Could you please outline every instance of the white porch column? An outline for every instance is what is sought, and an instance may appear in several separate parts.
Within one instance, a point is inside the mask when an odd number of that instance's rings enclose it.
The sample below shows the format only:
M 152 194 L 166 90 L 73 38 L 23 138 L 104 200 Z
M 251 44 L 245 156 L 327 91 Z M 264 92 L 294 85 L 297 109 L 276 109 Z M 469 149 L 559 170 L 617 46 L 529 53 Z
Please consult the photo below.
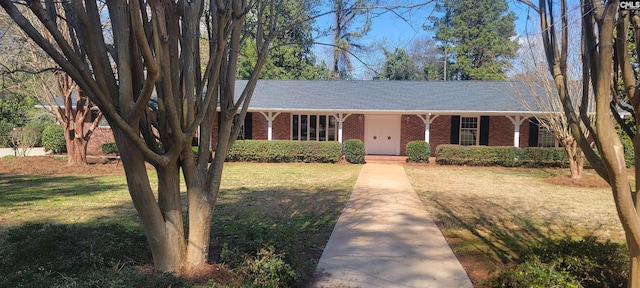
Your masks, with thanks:
M 273 127 L 273 120 L 281 113 L 279 112 L 260 112 L 266 119 L 268 122 L 268 129 L 267 131 L 268 135 L 268 139 L 266 140 L 273 140 L 273 131 L 272 133 Z
M 516 116 L 506 116 L 512 123 L 514 126 L 514 133 L 513 146 L 516 147 L 520 147 L 520 128 L 521 124 L 528 118 L 523 118 L 522 116 L 518 115 Z
M 343 125 L 344 121 L 352 114 L 347 114 L 339 113 L 334 115 L 338 124 L 338 141 L 339 143 L 343 143 Z
M 435 115 L 432 119 L 432 114 L 430 113 L 424 116 L 419 114 L 417 115 L 425 124 L 425 142 L 429 143 L 430 139 L 430 125 L 433 121 L 435 119 L 440 115 Z

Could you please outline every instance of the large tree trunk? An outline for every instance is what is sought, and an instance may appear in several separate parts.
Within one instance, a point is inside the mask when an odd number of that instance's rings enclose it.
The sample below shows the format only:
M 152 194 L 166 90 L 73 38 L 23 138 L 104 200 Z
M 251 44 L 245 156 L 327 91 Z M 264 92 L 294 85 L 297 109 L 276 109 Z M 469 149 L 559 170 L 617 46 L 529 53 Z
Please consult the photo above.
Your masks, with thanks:
M 192 265 L 204 264 L 207 261 L 212 217 L 219 192 L 223 169 L 224 162 L 229 148 L 228 145 L 231 132 L 232 118 L 230 119 L 224 119 L 220 121 L 218 139 L 216 149 L 216 154 L 211 164 L 207 183 L 198 179 L 194 179 L 198 184 L 202 183 L 204 186 L 199 185 L 189 188 L 189 206 L 194 208 L 189 209 L 189 220 L 190 226 L 188 238 L 190 240 L 187 252 L 187 262 Z
M 125 134 L 115 127 L 113 131 L 127 179 L 127 183 L 132 200 L 140 218 L 151 248 L 155 269 L 171 272 L 179 268 L 184 261 L 186 249 L 180 204 L 179 181 L 179 172 L 177 162 L 164 167 L 156 167 L 158 178 L 158 201 L 156 202 L 155 196 L 149 182 L 147 171 L 143 155 L 136 149 L 129 149 L 135 145 Z

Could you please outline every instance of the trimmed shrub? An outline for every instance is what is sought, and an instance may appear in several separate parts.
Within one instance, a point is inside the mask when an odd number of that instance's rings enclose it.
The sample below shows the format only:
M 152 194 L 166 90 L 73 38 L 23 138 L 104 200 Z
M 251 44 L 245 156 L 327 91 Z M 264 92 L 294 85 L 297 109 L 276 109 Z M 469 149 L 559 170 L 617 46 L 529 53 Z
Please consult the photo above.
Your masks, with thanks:
M 412 141 L 406 144 L 406 148 L 407 160 L 411 162 L 429 162 L 430 152 L 430 146 L 428 142 L 422 141 Z
M 113 153 L 118 154 L 118 148 L 115 142 L 107 142 L 109 143 L 104 143 L 101 145 L 101 149 L 104 154 L 111 154 Z
M 358 164 L 365 164 L 365 147 L 363 141 L 356 139 L 350 139 L 344 141 L 344 152 L 345 158 L 349 163 Z
M 41 113 L 41 114 L 31 117 L 28 122 L 26 126 L 31 127 L 32 127 L 37 130 L 40 134 L 41 135 L 46 127 L 50 125 L 56 125 L 56 120 L 55 116 L 49 113 Z M 40 138 L 36 146 L 40 146 L 42 145 L 41 140 Z
M 55 124 L 45 127 L 42 133 L 42 138 L 41 140 L 42 146 L 45 150 L 50 151 L 57 154 L 66 152 L 66 142 L 63 129 L 60 125 Z
M 196 160 L 196 162 L 198 158 L 199 146 L 191 146 L 191 149 L 193 153 Z M 210 149 L 209 151 L 208 160 L 207 160 L 210 164 L 213 159 L 213 153 Z
M 568 167 L 568 158 L 566 153 L 563 148 L 549 148 L 531 147 L 526 148 L 521 150 L 520 160 L 523 166 L 530 167 L 560 167 L 564 168 Z
M 441 145 L 437 147 L 436 156 L 436 160 L 437 164 L 452 165 L 491 166 L 500 166 L 511 167 L 518 166 L 518 148 L 507 146 L 471 146 L 449 145 Z
M 627 135 L 625 134 L 621 136 L 621 140 L 623 145 L 624 151 L 625 160 L 627 168 L 633 167 L 635 163 L 635 155 L 633 143 L 632 139 Z
M 516 166 L 535 167 L 568 167 L 568 159 L 565 151 L 561 148 L 547 148 L 529 147 L 524 149 L 508 146 L 471 146 L 449 145 L 441 145 L 437 147 L 436 155 L 438 164 L 449 165 L 491 166 L 518 167 Z
M 226 160 L 231 161 L 264 162 L 301 162 L 334 163 L 339 161 L 341 157 L 341 145 L 337 142 L 315 142 L 311 141 L 307 142 L 302 141 L 282 140 L 239 140 L 233 145 L 228 154 Z

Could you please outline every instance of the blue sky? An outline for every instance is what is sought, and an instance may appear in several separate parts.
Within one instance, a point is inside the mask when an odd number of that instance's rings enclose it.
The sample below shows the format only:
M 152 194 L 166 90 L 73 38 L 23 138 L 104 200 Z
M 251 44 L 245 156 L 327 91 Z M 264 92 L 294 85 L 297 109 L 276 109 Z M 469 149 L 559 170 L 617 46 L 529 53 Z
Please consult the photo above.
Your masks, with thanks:
M 426 19 L 433 13 L 433 6 L 429 5 L 419 9 L 415 9 L 408 13 L 403 13 L 403 19 L 391 13 L 387 13 L 372 19 L 372 29 L 367 36 L 365 42 L 374 44 L 373 52 L 359 56 L 363 61 L 372 64 L 383 61 L 384 57 L 382 50 L 376 43 L 381 43 L 386 48 L 392 51 L 396 48 L 401 48 L 405 49 L 409 48 L 412 41 L 417 38 L 426 37 L 431 37 L 430 32 L 422 29 L 423 25 L 428 23 Z M 520 3 L 515 0 L 508 0 L 509 6 L 511 11 L 515 12 L 518 18 L 516 22 L 516 29 L 517 37 L 522 38 L 526 37 L 526 31 L 528 31 L 530 36 L 536 36 L 539 29 L 539 23 L 536 17 L 536 13 L 525 5 Z M 331 48 L 317 45 L 314 51 L 319 62 L 323 60 L 329 65 L 331 65 L 332 60 Z M 355 60 L 356 68 L 353 72 L 354 78 L 363 80 L 371 79 L 372 75 L 364 65 Z M 329 16 L 317 20 L 317 26 L 330 24 L 333 16 Z M 575 0 L 569 0 L 569 9 L 577 9 Z M 320 39 L 321 42 L 330 42 L 330 39 Z M 529 21 L 527 16 L 529 14 Z

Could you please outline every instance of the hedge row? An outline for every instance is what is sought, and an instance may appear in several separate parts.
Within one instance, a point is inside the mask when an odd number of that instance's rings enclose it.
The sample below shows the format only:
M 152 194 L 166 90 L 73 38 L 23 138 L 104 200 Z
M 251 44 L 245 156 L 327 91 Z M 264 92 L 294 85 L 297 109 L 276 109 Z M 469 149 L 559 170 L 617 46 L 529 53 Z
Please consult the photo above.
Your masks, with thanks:
M 334 163 L 340 161 L 342 154 L 342 145 L 338 142 L 331 141 L 327 142 L 300 141 L 282 140 L 237 140 L 230 150 L 226 160 L 231 161 L 262 162 L 307 162 Z
M 531 167 L 568 167 L 568 159 L 565 151 L 561 148 L 541 148 L 535 147 L 521 148 L 506 146 L 471 146 L 449 145 L 439 145 L 436 152 L 436 161 L 438 164 L 449 165 L 491 166 L 518 167 L 518 166 Z

